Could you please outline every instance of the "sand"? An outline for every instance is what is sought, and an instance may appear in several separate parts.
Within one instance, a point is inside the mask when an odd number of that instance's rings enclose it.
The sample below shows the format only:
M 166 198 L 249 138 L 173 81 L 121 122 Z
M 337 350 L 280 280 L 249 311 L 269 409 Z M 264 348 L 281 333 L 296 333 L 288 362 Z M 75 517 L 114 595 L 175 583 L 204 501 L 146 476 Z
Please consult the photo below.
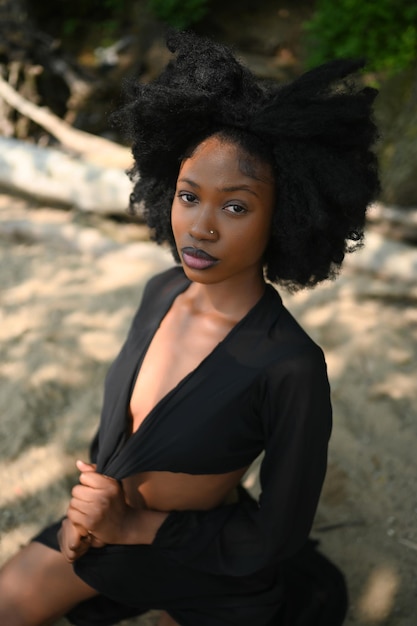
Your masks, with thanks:
M 148 241 L 141 227 L 31 204 L 27 201 L 4 195 L 0 197 L 0 352 L 0 563 L 4 561 L 44 525 L 64 513 L 71 485 L 78 479 L 74 460 L 87 457 L 88 442 L 95 430 L 100 410 L 104 375 L 123 340 L 147 278 L 172 264 L 169 254 Z M 281 291 L 287 306 L 326 353 L 333 393 L 334 429 L 331 442 L 328 474 L 311 536 L 320 541 L 323 551 L 343 569 L 352 599 L 346 625 L 415 626 L 417 618 L 417 501 L 416 460 L 417 439 L 416 400 L 417 315 L 416 300 L 417 248 L 389 243 L 369 232 L 369 248 L 349 259 L 339 280 L 292 296 Z M 156 624 L 156 613 L 125 622 L 125 626 Z M 68 623 L 61 619 L 56 626 Z

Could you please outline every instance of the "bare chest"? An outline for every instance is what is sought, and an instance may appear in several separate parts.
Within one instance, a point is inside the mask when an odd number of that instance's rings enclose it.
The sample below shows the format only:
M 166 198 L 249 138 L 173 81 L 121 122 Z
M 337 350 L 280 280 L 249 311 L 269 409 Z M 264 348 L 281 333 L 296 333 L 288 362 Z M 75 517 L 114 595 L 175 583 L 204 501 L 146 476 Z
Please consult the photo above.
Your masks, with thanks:
M 133 390 L 130 402 L 131 431 L 135 433 L 145 418 L 161 400 L 185 378 L 198 367 L 201 363 L 216 347 L 225 337 L 230 329 L 230 325 L 213 323 L 213 321 L 200 316 L 191 316 L 184 313 L 180 308 L 173 307 L 165 317 L 155 334 L 149 346 L 141 365 Z

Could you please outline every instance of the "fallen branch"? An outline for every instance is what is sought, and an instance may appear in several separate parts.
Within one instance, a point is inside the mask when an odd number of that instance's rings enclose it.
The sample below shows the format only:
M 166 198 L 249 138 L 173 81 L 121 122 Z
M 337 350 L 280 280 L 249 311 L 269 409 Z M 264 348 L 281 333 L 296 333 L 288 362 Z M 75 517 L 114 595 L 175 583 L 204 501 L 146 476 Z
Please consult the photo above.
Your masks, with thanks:
M 132 165 L 132 157 L 129 149 L 111 141 L 74 128 L 54 114 L 47 108 L 38 106 L 23 97 L 0 75 L 0 95 L 7 103 L 22 115 L 27 117 L 51 134 L 66 148 L 81 156 L 92 163 L 108 167 L 117 167 L 126 169 Z
M 34 197 L 41 201 L 78 208 L 79 210 L 96 212 L 106 214 L 126 214 L 132 184 L 123 170 L 116 168 L 104 168 L 83 160 L 69 156 L 55 149 L 43 148 L 14 139 L 0 137 L 0 187 L 6 190 Z

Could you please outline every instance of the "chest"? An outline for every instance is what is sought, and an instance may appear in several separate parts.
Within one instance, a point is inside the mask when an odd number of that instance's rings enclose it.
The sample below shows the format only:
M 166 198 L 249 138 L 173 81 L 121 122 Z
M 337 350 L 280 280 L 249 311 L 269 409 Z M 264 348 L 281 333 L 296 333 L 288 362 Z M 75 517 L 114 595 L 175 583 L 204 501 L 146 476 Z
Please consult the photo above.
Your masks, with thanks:
M 231 328 L 230 324 L 223 323 L 219 324 L 209 317 L 188 314 L 180 307 L 174 306 L 164 318 L 151 340 L 140 365 L 134 385 L 129 405 L 132 433 L 137 430 L 145 418 L 152 410 L 170 391 L 174 389 L 205 360 L 225 337 Z

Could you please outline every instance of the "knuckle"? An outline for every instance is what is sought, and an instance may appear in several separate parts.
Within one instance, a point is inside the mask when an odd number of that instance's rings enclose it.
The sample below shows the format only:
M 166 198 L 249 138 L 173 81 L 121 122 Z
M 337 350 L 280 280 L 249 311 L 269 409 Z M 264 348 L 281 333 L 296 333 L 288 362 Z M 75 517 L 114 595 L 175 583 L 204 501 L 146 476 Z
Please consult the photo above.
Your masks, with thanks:
M 101 495 L 99 502 L 98 502 L 100 510 L 105 510 L 108 508 L 109 504 L 109 498 L 104 495 L 102 497 Z

